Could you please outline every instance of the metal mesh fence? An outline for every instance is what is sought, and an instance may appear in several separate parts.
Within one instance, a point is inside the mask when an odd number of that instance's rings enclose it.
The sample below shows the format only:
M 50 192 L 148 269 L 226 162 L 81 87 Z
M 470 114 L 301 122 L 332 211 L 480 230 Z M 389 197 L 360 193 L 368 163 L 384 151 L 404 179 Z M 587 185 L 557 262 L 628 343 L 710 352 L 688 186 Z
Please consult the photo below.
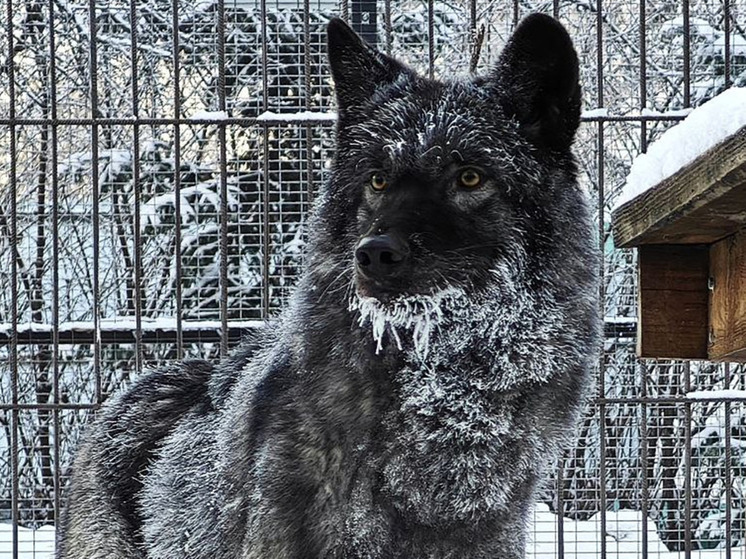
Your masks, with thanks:
M 571 448 L 558 466 L 535 509 L 530 557 L 746 557 L 746 410 L 737 390 L 746 390 L 744 366 L 636 360 L 635 355 L 635 251 L 614 249 L 609 214 L 634 157 L 688 111 L 728 87 L 746 85 L 746 2 L 742 0 L 573 0 L 496 2 L 492 0 L 402 1 L 115 0 L 64 1 L 3 0 L 0 40 L 0 507 L 0 557 L 49 557 L 73 449 L 90 414 L 112 392 L 146 369 L 192 355 L 215 360 L 225 356 L 246 330 L 275 315 L 285 303 L 304 260 L 304 220 L 333 153 L 333 95 L 325 58 L 325 22 L 335 14 L 350 20 L 369 40 L 434 78 L 467 72 L 479 35 L 484 36 L 477 70 L 487 70 L 520 17 L 536 10 L 556 15 L 569 29 L 580 55 L 585 111 L 576 146 L 581 184 L 597 198 L 599 240 L 604 250 L 604 309 L 606 339 L 598 370 L 598 392 Z

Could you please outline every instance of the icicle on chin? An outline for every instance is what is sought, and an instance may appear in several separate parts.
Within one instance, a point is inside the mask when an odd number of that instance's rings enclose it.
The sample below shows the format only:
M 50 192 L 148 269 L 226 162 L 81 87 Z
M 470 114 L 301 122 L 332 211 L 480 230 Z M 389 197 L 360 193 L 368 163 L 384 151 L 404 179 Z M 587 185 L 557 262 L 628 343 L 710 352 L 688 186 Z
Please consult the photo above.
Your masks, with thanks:
M 461 288 L 449 287 L 431 294 L 402 295 L 384 303 L 375 298 L 354 293 L 350 301 L 348 310 L 359 314 L 358 322 L 361 327 L 370 329 L 376 345 L 376 355 L 384 349 L 384 338 L 387 332 L 398 349 L 403 350 L 410 345 L 406 342 L 411 339 L 411 347 L 418 359 L 425 360 L 434 334 L 452 318 L 453 311 L 464 308 L 468 303 L 468 296 Z
M 398 350 L 410 352 L 417 362 L 424 363 L 435 341 L 452 344 L 470 336 L 474 329 L 491 329 L 495 323 L 512 322 L 518 310 L 516 297 L 521 258 L 519 254 L 514 256 L 513 264 L 503 261 L 495 262 L 489 271 L 490 279 L 485 287 L 477 294 L 458 286 L 448 286 L 432 293 L 401 295 L 385 301 L 366 295 L 354 290 L 349 302 L 348 311 L 358 313 L 358 323 L 361 328 L 369 328 L 376 345 L 376 355 L 384 351 L 384 346 L 393 342 Z

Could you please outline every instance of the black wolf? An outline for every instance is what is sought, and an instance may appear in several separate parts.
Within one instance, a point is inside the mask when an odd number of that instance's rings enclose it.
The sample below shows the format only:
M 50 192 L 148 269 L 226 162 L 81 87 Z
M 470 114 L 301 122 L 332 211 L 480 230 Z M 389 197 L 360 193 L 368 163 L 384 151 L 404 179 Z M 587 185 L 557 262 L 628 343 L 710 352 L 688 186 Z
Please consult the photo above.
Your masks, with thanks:
M 382 558 L 523 558 L 525 545 L 525 521 L 546 466 L 555 460 L 581 410 L 599 340 L 597 253 L 588 201 L 576 182 L 577 166 L 570 149 L 579 122 L 580 98 L 577 57 L 565 29 L 549 16 L 531 15 L 519 25 L 492 71 L 484 77 L 439 81 L 427 79 L 362 42 L 340 19 L 329 22 L 328 47 L 338 106 L 337 149 L 331 177 L 318 198 L 311 221 L 307 269 L 285 314 L 219 367 L 192 361 L 145 376 L 104 408 L 77 455 L 57 555 L 63 558 L 229 559 Z

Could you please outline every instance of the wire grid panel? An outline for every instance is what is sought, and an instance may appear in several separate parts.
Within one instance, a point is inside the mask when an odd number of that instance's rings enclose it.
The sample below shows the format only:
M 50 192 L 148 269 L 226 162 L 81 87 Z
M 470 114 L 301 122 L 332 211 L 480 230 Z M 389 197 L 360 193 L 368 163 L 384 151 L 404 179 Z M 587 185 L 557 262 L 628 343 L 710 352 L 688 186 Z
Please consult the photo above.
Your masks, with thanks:
M 576 145 L 581 184 L 597 199 L 599 241 L 604 251 L 604 308 L 606 339 L 598 370 L 598 393 L 569 450 L 544 489 L 532 520 L 529 557 L 746 557 L 746 411 L 737 391 L 746 389 L 745 368 L 704 363 L 640 362 L 634 358 L 636 254 L 614 248 L 609 232 L 610 212 L 634 157 L 691 108 L 731 86 L 746 85 L 746 4 L 745 0 L 566 1 L 346 1 L 164 0 L 70 3 L 4 0 L 0 46 L 0 286 L 0 557 L 48 557 L 53 547 L 54 527 L 64 495 L 65 474 L 84 423 L 106 396 L 149 367 L 192 356 L 218 360 L 250 328 L 281 310 L 304 262 L 304 219 L 333 154 L 333 94 L 325 62 L 324 23 L 335 14 L 346 18 L 380 47 L 435 78 L 467 71 L 478 35 L 483 34 L 478 70 L 487 72 L 518 20 L 534 10 L 554 14 L 568 27 L 578 49 L 586 110 Z

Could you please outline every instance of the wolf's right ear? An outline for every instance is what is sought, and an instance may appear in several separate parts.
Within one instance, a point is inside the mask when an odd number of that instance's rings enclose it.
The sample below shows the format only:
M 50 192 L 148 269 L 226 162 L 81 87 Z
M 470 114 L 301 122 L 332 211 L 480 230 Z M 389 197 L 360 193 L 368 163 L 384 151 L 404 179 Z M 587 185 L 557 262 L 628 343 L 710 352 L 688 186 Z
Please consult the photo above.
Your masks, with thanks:
M 393 83 L 407 69 L 397 61 L 383 54 L 363 41 L 342 19 L 334 18 L 329 23 L 327 28 L 329 61 L 336 94 L 338 110 L 341 116 L 370 100 L 376 89 L 382 85 Z

